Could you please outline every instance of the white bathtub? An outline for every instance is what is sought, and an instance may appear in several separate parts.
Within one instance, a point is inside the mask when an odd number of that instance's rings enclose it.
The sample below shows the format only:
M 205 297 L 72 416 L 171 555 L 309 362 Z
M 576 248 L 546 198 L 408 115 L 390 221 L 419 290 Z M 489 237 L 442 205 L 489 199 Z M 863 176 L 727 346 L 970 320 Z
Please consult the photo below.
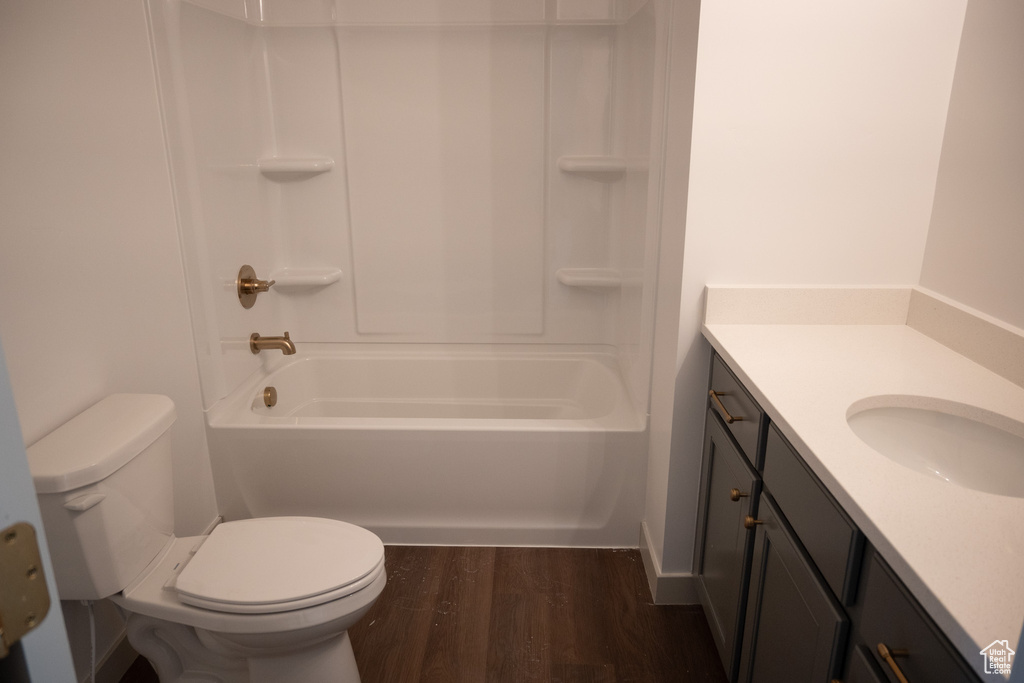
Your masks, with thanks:
M 219 506 L 226 519 L 295 514 L 338 518 L 370 528 L 388 543 L 478 545 L 636 546 L 643 507 L 647 443 L 646 416 L 635 411 L 612 354 L 592 347 L 563 349 L 510 347 L 376 346 L 301 344 L 295 357 L 269 356 L 266 367 L 208 413 L 208 433 Z M 262 397 L 265 386 L 277 388 L 278 404 L 268 409 Z

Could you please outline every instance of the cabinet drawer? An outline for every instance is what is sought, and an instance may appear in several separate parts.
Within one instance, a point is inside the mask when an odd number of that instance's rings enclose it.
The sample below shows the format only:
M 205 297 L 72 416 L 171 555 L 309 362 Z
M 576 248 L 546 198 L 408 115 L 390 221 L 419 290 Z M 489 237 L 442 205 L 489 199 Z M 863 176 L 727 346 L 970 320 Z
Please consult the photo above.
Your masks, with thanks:
M 863 546 L 863 536 L 776 428 L 773 424 L 768 431 L 763 475 L 764 485 L 795 532 L 833 592 L 847 605 L 855 598 L 858 574 Z
M 897 655 L 892 659 L 909 682 L 925 681 L 939 683 L 965 683 L 977 681 L 977 677 L 967 670 L 961 658 L 901 586 L 898 580 L 873 549 L 865 560 L 859 598 L 857 625 L 859 640 L 864 642 L 873 659 L 892 681 L 899 680 L 892 672 L 892 666 L 880 656 L 878 645 L 882 644 Z
M 709 399 L 712 410 L 720 416 L 729 432 L 739 445 L 745 456 L 759 470 L 762 463 L 756 462 L 763 414 L 759 406 L 750 396 L 717 354 L 713 358 L 710 384 Z

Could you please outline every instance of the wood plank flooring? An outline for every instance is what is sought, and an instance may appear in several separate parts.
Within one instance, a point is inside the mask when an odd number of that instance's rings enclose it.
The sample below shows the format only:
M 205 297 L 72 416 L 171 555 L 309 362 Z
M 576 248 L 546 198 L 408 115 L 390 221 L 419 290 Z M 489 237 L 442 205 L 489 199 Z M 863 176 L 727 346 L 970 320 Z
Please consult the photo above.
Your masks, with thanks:
M 444 547 L 391 547 L 387 548 L 388 586 L 372 610 L 350 632 L 364 683 L 573 681 L 703 681 L 719 683 L 726 680 L 700 607 L 652 606 L 638 550 Z
M 387 546 L 388 585 L 370 612 L 350 632 L 363 683 L 522 683 L 529 682 L 602 683 L 635 682 L 724 683 L 726 679 L 700 606 L 658 606 L 651 604 L 642 562 L 637 550 Z M 152 679 L 124 677 L 123 683 L 143 683 Z

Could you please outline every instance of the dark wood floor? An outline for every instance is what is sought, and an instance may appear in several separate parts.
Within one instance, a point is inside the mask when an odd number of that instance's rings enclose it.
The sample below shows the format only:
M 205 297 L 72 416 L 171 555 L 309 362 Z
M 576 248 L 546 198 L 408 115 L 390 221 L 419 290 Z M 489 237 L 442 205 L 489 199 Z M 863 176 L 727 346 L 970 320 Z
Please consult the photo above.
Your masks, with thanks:
M 518 683 L 530 681 L 578 683 L 651 682 L 722 682 L 726 680 L 700 606 L 656 606 L 651 603 L 639 551 L 627 550 L 389 546 L 385 552 L 389 583 L 371 611 L 350 632 L 363 683 L 473 682 Z M 121 683 L 145 683 L 156 680 L 130 672 Z

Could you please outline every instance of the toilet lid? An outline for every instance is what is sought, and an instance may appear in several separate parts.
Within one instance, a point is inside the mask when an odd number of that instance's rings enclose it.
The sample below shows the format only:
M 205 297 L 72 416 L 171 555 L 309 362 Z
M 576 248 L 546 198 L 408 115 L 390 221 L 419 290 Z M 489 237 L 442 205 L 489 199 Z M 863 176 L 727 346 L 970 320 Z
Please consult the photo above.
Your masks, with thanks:
M 178 576 L 175 587 L 181 602 L 209 609 L 228 612 L 253 613 L 286 611 L 323 603 L 355 592 L 374 580 L 383 564 L 384 546 L 377 536 L 363 528 L 335 520 L 305 517 L 275 517 L 226 522 L 217 526 Z

